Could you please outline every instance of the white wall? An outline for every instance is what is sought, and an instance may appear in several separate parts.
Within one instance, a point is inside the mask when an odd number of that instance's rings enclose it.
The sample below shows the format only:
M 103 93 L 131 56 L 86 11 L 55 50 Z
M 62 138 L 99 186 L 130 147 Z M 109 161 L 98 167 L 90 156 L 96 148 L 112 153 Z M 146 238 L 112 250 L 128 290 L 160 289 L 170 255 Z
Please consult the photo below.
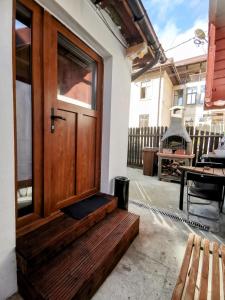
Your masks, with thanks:
M 144 114 L 149 114 L 149 126 L 156 126 L 157 122 L 158 107 L 159 89 L 159 77 L 154 77 L 148 78 L 147 76 L 145 77 L 141 77 L 139 81 L 132 82 L 131 87 L 130 109 L 129 127 L 139 127 L 139 115 Z M 148 82 L 148 80 L 151 80 L 152 90 L 151 96 L 150 98 L 148 94 L 145 99 L 141 99 L 140 96 L 141 82 Z
M 160 126 L 169 126 L 170 122 L 170 110 L 168 110 L 172 107 L 173 91 L 173 85 L 166 71 L 164 72 L 163 73 L 163 77 L 161 90 L 160 109 L 160 115 L 159 122 Z
M 16 277 L 15 244 L 15 201 L 14 178 L 14 137 L 13 116 L 12 61 L 12 0 L 1 0 L 0 3 L 1 19 L 0 42 L 0 107 L 0 298 L 1 300 L 5 299 L 15 292 L 17 288 Z

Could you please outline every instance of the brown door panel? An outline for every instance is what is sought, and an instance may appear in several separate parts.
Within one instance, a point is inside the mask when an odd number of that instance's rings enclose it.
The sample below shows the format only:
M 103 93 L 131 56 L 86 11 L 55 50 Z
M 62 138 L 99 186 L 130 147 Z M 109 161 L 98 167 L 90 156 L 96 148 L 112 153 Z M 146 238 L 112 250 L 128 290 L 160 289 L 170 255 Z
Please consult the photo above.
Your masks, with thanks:
M 103 71 L 102 60 L 98 55 L 61 24 L 53 18 L 47 13 L 45 13 L 44 48 L 44 62 L 46 62 L 44 70 L 44 95 L 45 113 L 44 120 L 45 124 L 44 155 L 44 214 L 47 216 L 53 213 L 58 209 L 67 206 L 88 196 L 94 194 L 99 190 L 100 170 L 101 128 L 102 84 L 102 75 Z M 55 127 L 52 131 L 51 122 L 51 113 L 53 107 L 54 109 L 54 114 L 64 118 L 67 120 L 55 119 L 54 123 Z
M 51 195 L 51 208 L 53 209 L 59 206 L 60 202 L 75 195 L 76 194 L 75 185 L 75 179 L 76 175 L 75 166 L 76 136 L 76 114 L 74 113 L 57 110 L 57 115 L 62 116 L 65 120 L 58 119 L 54 121 L 55 126 L 55 130 L 53 134 L 52 144 L 51 183 L 52 190 Z
M 96 159 L 96 118 L 87 115 L 83 115 L 79 114 L 78 116 L 77 135 L 77 182 L 77 194 L 82 194 L 96 187 L 95 181 Z

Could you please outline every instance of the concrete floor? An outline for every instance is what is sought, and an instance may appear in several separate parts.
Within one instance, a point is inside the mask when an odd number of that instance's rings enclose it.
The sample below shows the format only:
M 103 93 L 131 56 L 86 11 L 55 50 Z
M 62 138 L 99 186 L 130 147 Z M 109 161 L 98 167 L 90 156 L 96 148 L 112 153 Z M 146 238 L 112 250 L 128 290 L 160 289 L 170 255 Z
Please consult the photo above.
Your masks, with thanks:
M 170 219 L 166 220 L 160 216 L 154 214 L 145 209 L 130 205 L 128 210 L 140 215 L 140 233 L 116 267 L 97 292 L 92 300 L 105 300 L 107 299 L 114 300 L 118 299 L 123 300 L 129 299 L 134 300 L 142 299 L 140 300 L 166 300 L 171 299 L 172 290 L 173 290 L 182 260 L 187 237 L 190 232 L 188 228 L 182 228 L 178 225 L 173 223 Z
M 223 230 L 225 223 L 225 218 L 222 214 L 220 223 L 215 226 L 214 222 L 209 222 L 204 219 L 198 218 L 197 221 L 210 226 L 216 232 L 207 232 L 192 228 L 184 223 L 175 221 L 163 216 L 154 213 L 150 210 L 130 204 L 128 210 L 140 215 L 140 233 L 116 267 L 94 296 L 92 300 L 104 300 L 108 299 L 113 300 L 119 299 L 124 300 L 128 299 L 133 300 L 167 300 L 171 299 L 172 292 L 175 285 L 183 257 L 188 236 L 192 232 L 221 243 L 225 243 L 225 235 Z M 175 183 L 159 181 L 157 177 L 151 177 L 142 175 L 142 170 L 128 168 L 128 176 L 130 179 L 130 199 L 144 203 L 154 207 L 162 208 L 179 216 L 186 217 L 186 205 L 183 213 L 178 209 L 180 184 Z
M 169 212 L 175 213 L 179 216 L 186 218 L 187 215 L 186 210 L 186 188 L 184 195 L 184 210 L 182 211 L 179 210 L 179 202 L 180 184 L 176 183 L 163 181 L 159 181 L 157 177 L 144 176 L 142 170 L 138 169 L 128 168 L 128 176 L 130 179 L 130 199 L 137 201 L 142 202 L 151 206 L 164 209 Z M 223 212 L 220 216 L 220 222 L 211 221 L 204 218 L 199 218 L 192 216 L 190 218 L 191 220 L 200 222 L 202 224 L 210 226 L 210 233 L 205 234 L 211 240 L 216 240 L 225 243 L 225 215 Z M 191 208 L 191 211 L 207 216 L 214 217 L 217 211 L 217 203 L 212 203 L 212 205 L 202 206 L 195 206 Z M 223 210 L 225 213 L 225 206 Z
M 134 204 L 129 204 L 129 211 L 140 215 L 140 233 L 118 264 L 94 296 L 92 300 L 124 300 L 128 299 L 133 300 L 170 300 L 172 294 L 183 258 L 186 243 L 189 233 L 194 232 L 200 235 L 220 243 L 225 242 L 225 235 L 222 229 L 225 223 L 223 215 L 220 223 L 215 228 L 214 224 L 210 224 L 213 230 L 218 232 L 206 232 L 195 229 L 181 222 L 174 221 L 168 217 L 153 213 L 151 210 L 139 207 Z M 130 179 L 130 199 L 151 205 L 152 206 L 165 209 L 183 217 L 186 217 L 186 211 L 182 212 L 178 210 L 179 198 L 179 184 L 167 182 L 158 181 L 157 177 L 142 176 L 142 170 L 128 168 L 128 175 Z M 18 295 L 13 298 L 13 300 L 21 300 Z M 203 220 L 198 220 L 204 224 Z

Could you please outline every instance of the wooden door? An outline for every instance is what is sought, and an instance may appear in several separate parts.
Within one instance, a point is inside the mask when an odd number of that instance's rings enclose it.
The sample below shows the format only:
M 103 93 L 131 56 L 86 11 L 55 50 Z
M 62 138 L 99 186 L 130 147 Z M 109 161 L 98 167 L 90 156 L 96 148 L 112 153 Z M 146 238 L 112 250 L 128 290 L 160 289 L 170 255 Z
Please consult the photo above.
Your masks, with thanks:
M 45 215 L 49 215 L 58 209 L 95 193 L 99 190 L 100 180 L 101 117 L 102 77 L 103 67 L 101 58 L 91 49 L 55 19 L 46 12 L 44 18 L 44 112 L 44 189 Z

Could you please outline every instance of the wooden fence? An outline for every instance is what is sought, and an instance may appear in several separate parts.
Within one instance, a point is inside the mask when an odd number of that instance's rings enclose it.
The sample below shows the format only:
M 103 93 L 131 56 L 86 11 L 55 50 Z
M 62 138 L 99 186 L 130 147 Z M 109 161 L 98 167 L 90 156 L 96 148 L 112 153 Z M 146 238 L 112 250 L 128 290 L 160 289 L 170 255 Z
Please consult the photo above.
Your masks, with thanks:
M 159 147 L 161 139 L 168 127 L 144 127 L 142 128 L 129 128 L 128 139 L 128 148 L 127 165 L 133 167 L 143 167 L 143 147 Z M 193 127 L 186 127 L 187 130 L 192 140 L 193 146 L 193 150 L 192 150 L 195 155 L 195 159 L 193 161 L 193 166 L 197 160 L 198 162 L 202 155 L 211 152 L 218 147 L 219 140 L 222 135 L 218 133 L 206 131 Z

